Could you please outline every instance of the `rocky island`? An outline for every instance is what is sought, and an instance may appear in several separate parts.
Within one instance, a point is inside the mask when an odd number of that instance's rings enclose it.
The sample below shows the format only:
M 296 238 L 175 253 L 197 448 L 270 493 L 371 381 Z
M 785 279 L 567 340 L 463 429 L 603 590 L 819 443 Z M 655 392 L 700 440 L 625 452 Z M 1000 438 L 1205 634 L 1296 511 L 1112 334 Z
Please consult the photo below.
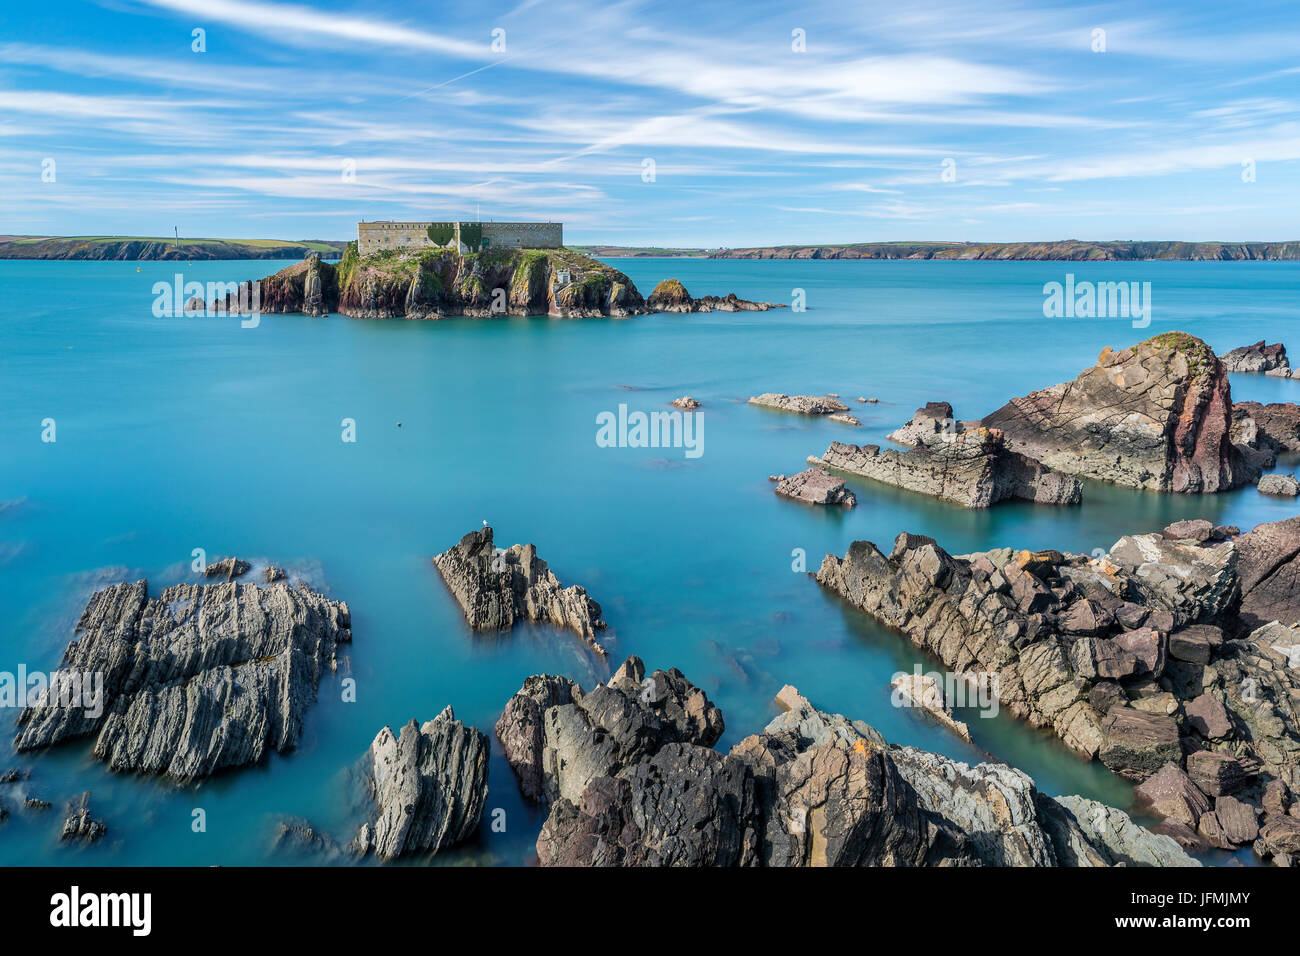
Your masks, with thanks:
M 692 298 L 678 279 L 667 279 L 658 283 L 647 301 L 648 308 L 653 312 L 690 313 L 721 311 L 729 312 L 746 311 L 767 311 L 774 308 L 784 308 L 784 305 L 767 302 L 756 302 L 740 299 L 733 293 L 724 297 L 708 296 L 701 298 Z
M 491 317 L 544 315 L 563 318 L 620 317 L 664 311 L 715 311 L 765 310 L 777 306 L 739 299 L 734 295 L 691 299 L 675 279 L 659 285 L 673 290 L 648 303 L 625 274 L 599 261 L 566 248 L 465 250 L 455 248 L 383 249 L 363 255 L 355 242 L 349 243 L 337 265 L 316 254 L 259 281 L 261 313 L 302 313 L 315 316 L 337 313 L 356 318 L 436 319 L 449 316 Z M 231 309 L 242 294 L 247 302 L 251 289 L 230 294 L 217 308 Z
M 572 630 L 603 658 L 607 651 L 596 639 L 595 632 L 606 628 L 600 605 L 579 585 L 564 587 L 536 552 L 536 546 L 516 544 L 505 550 L 494 547 L 493 528 L 485 525 L 482 529 L 465 535 L 457 545 L 433 558 L 433 563 L 460 605 L 471 628 L 475 630 L 508 630 L 519 620 L 547 621 L 558 627 Z
M 1296 377 L 1290 365 L 1285 346 L 1280 342 L 1273 345 L 1269 345 L 1262 339 L 1254 344 L 1233 349 L 1219 358 L 1228 372 L 1245 373 L 1262 373 L 1273 377 L 1288 378 Z
M 221 770 L 259 763 L 270 750 L 283 753 L 295 747 L 322 674 L 335 669 L 337 646 L 351 640 L 349 606 L 306 589 L 281 582 L 261 587 L 232 580 L 203 585 L 176 584 L 149 598 L 147 581 L 141 580 L 99 590 L 88 601 L 54 679 L 75 683 L 92 674 L 103 680 L 94 706 L 68 706 L 50 693 L 18 714 L 17 751 L 31 751 L 95 733 L 94 755 L 114 770 L 164 774 L 179 782 L 190 782 Z

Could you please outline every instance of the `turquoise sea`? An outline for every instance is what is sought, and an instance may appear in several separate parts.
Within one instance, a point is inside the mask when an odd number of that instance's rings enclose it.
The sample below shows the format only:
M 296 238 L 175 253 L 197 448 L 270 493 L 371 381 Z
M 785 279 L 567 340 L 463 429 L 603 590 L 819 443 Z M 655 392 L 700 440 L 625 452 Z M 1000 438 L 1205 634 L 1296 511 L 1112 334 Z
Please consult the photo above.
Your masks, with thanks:
M 422 322 L 267 316 L 253 329 L 232 318 L 155 318 L 152 285 L 160 280 L 236 281 L 264 276 L 287 263 L 0 262 L 0 671 L 54 669 L 88 593 L 108 582 L 147 576 L 153 589 L 191 578 L 192 550 L 284 564 L 351 605 L 354 634 L 346 668 L 323 682 L 296 752 L 186 788 L 106 771 L 91 755 L 90 740 L 20 757 L 12 752 L 13 712 L 1 713 L 0 766 L 31 769 L 26 785 L 0 788 L 12 815 L 0 827 L 0 864 L 264 864 L 300 861 L 270 852 L 278 817 L 304 816 L 346 843 L 360 815 L 353 769 L 382 725 L 430 719 L 446 705 L 486 732 L 527 674 L 562 671 L 589 686 L 605 674 L 574 636 L 535 626 L 492 637 L 472 635 L 429 560 L 487 519 L 501 544 L 533 542 L 564 583 L 583 583 L 605 609 L 612 664 L 634 652 L 651 668 L 677 666 L 725 711 L 724 749 L 767 722 L 776 690 L 791 682 L 821 708 L 868 720 L 891 740 L 977 761 L 986 752 L 1026 770 L 1050 794 L 1079 793 L 1128 807 L 1130 786 L 1010 718 L 969 715 L 977 750 L 914 711 L 890 707 L 890 675 L 927 662 L 908 643 L 842 606 L 792 567 L 801 548 L 809 570 L 859 537 L 886 544 L 903 529 L 933 535 L 953 553 L 1004 545 L 1088 551 L 1189 516 L 1247 527 L 1296 514 L 1295 502 L 1265 498 L 1251 488 L 1207 498 L 1162 496 L 1089 483 L 1079 509 L 1010 504 L 979 513 L 857 480 L 858 508 L 843 514 L 776 499 L 767 475 L 798 470 L 833 439 L 879 442 L 926 400 L 951 400 L 959 418 L 981 417 L 1015 395 L 1073 377 L 1107 345 L 1120 347 L 1173 328 L 1200 335 L 1219 351 L 1261 339 L 1288 341 L 1300 315 L 1300 264 L 735 261 L 640 259 L 615 261 L 646 293 L 662 278 L 678 276 L 692 292 L 788 302 L 803 289 L 808 311 L 568 320 L 532 318 Z M 656 411 L 684 393 L 704 402 L 703 455 L 688 459 L 682 449 L 600 448 L 595 439 L 600 412 Z M 1044 319 L 1042 286 L 1070 274 L 1079 279 L 1152 282 L 1153 322 L 1143 330 L 1124 319 Z M 528 863 L 542 816 L 524 804 L 499 752 L 491 764 L 489 808 L 507 811 L 504 834 L 485 826 L 478 842 L 437 856 L 435 863 Z M 765 391 L 841 394 L 865 423 L 861 429 L 748 407 L 745 397 Z M 111 830 L 103 843 L 80 850 L 58 845 L 62 803 L 85 790 Z M 1298 400 L 1300 382 L 1234 375 L 1235 399 Z M 26 791 L 56 803 L 45 815 L 21 810 L 13 794 Z M 344 672 L 358 679 L 358 701 L 340 700 Z M 356 420 L 356 443 L 341 441 L 343 418 Z M 55 419 L 57 441 L 42 442 L 43 420 Z M 193 832 L 194 810 L 205 810 L 206 832 Z

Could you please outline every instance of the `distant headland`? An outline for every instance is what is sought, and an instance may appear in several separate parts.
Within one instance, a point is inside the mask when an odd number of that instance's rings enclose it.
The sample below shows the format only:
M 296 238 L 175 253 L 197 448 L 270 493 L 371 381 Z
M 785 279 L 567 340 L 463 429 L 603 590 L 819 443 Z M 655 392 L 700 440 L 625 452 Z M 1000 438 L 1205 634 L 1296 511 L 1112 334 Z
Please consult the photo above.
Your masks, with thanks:
M 338 258 L 347 245 L 347 241 L 315 240 L 235 239 L 200 238 L 95 236 L 55 237 L 0 235 L 0 259 L 50 260 L 143 261 L 182 261 L 301 258 L 314 252 L 329 258 Z
M 358 223 L 358 244 L 363 255 L 387 249 L 452 248 L 465 252 L 527 248 L 562 248 L 594 258 L 698 258 L 733 259 L 1087 261 L 1300 261 L 1300 241 L 1266 242 L 1115 241 L 1065 240 L 1037 242 L 973 242 L 939 241 L 883 242 L 707 248 L 635 246 L 593 244 L 564 246 L 561 223 L 457 222 L 378 222 Z M 297 259 L 315 252 L 328 259 L 340 258 L 351 240 L 181 239 L 162 237 L 87 236 L 66 237 L 0 235 L 0 259 L 95 260 L 141 261 L 146 260 Z

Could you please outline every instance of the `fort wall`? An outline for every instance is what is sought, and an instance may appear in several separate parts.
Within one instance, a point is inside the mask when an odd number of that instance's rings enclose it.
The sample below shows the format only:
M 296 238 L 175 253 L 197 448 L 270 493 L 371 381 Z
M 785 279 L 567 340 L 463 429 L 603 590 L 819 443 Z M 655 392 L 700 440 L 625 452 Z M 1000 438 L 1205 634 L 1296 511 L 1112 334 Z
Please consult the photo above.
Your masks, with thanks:
M 482 243 L 481 248 L 472 248 L 466 243 L 467 251 L 479 251 L 483 249 L 557 248 L 563 246 L 562 223 L 530 222 L 485 222 L 481 223 L 376 221 L 358 223 L 358 249 L 363 256 L 386 250 L 404 250 L 433 248 L 436 244 L 428 237 L 429 226 L 447 227 L 461 241 L 461 226 L 468 227 L 466 233 L 481 229 Z

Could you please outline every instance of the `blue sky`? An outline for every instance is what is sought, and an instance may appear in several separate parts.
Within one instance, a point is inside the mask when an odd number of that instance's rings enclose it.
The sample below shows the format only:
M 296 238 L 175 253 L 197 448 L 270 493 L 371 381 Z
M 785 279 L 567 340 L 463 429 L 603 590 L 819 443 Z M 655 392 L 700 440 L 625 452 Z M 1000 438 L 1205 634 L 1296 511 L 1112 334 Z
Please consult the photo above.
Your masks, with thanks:
M 0 1 L 0 234 L 132 234 L 296 238 L 354 238 L 356 219 L 554 219 L 564 221 L 568 243 L 701 246 L 927 239 L 1300 239 L 1300 6 L 1293 2 L 1140 4 L 950 3 L 793 4 L 761 2 L 376 2 L 372 0 L 106 0 L 94 3 Z M 204 30 L 205 52 L 193 51 L 195 29 Z

